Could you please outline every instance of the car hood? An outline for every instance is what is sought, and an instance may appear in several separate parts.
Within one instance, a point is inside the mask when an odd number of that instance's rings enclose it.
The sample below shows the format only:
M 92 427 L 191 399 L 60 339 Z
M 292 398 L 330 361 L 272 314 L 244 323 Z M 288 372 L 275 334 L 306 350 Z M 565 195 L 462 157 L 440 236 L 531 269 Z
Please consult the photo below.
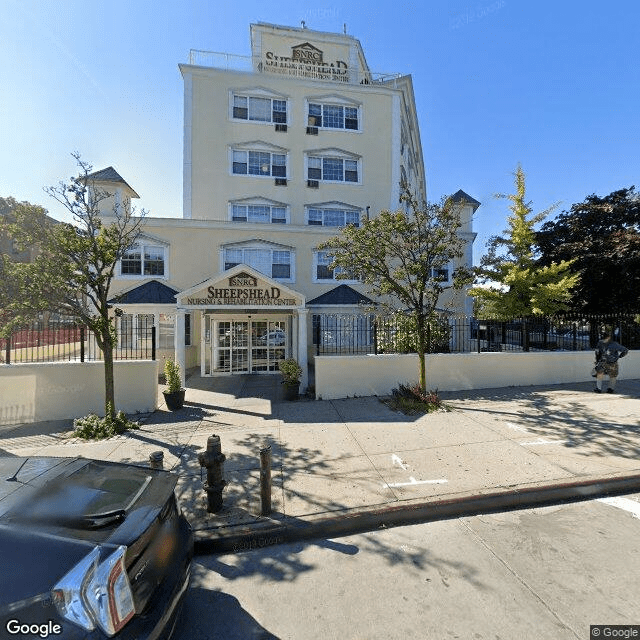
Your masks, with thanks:
M 99 544 L 105 553 L 121 544 L 129 546 L 148 528 L 175 488 L 177 476 L 166 471 L 80 458 L 2 457 L 0 461 L 0 565 L 4 579 L 0 583 L 0 612 L 12 603 L 34 598 L 46 599 L 53 584 Z

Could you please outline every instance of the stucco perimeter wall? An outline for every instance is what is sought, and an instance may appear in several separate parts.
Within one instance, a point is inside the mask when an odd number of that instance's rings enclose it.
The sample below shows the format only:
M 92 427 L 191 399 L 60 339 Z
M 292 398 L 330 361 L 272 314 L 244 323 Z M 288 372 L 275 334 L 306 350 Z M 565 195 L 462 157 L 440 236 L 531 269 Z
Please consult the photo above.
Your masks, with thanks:
M 102 362 L 66 362 L 62 363 L 18 364 L 0 366 L 0 425 L 15 424 L 80 417 L 92 413 L 104 416 L 104 366 Z M 116 409 L 130 413 L 151 411 L 157 408 L 158 376 L 158 361 L 115 361 L 114 366 Z
M 583 352 L 569 352 L 434 354 L 426 356 L 427 388 L 445 391 L 453 391 L 490 388 L 582 382 L 591 380 L 590 372 L 594 362 L 593 351 Z M 316 398 L 333 399 L 355 396 L 388 395 L 397 384 L 417 381 L 419 376 L 419 362 L 416 354 L 394 355 L 333 356 L 315 356 L 315 388 Z M 620 363 L 620 378 L 640 379 L 640 351 L 631 351 Z

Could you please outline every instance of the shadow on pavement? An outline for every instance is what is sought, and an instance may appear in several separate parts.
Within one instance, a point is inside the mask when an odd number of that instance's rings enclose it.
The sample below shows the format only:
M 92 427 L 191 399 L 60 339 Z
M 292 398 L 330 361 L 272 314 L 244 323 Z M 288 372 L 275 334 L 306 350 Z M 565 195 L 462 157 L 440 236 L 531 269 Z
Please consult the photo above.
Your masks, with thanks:
M 222 592 L 195 586 L 196 580 L 193 579 L 177 630 L 176 637 L 187 638 L 191 640 L 279 640 L 277 636 L 271 633 L 259 624 L 242 606 L 236 597 Z M 204 618 L 201 613 L 206 610 L 207 614 Z

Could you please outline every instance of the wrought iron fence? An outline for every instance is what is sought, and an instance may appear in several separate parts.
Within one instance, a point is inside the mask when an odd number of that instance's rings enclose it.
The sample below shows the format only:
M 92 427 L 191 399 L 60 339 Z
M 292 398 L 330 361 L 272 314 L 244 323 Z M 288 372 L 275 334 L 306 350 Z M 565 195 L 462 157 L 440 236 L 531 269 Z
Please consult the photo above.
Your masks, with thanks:
M 593 349 L 607 327 L 614 332 L 615 339 L 630 349 L 640 349 L 640 317 L 632 314 L 615 314 L 603 316 L 568 314 L 546 317 L 519 318 L 508 321 L 455 316 L 440 314 L 429 321 L 426 330 L 426 353 L 456 353 L 510 351 L 580 351 Z M 408 315 L 380 316 L 372 314 L 317 314 L 312 316 L 313 342 L 316 355 L 360 353 L 409 353 L 417 351 L 417 329 L 415 319 Z
M 16 330 L 7 338 L 0 338 L 0 364 L 71 361 L 80 362 L 102 360 L 103 354 L 92 331 L 83 325 L 71 321 L 61 320 L 60 321 L 36 322 L 29 326 Z M 154 326 L 129 326 L 117 333 L 117 341 L 113 353 L 116 360 L 138 359 L 147 360 L 156 360 L 156 332 Z

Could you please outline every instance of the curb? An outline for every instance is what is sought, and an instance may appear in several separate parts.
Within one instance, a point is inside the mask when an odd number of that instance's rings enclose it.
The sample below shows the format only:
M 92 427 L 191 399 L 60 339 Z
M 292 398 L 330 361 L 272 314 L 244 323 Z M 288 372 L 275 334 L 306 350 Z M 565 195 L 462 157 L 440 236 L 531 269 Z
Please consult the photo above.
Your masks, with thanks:
M 628 493 L 640 491 L 640 473 L 623 477 L 595 478 L 581 481 L 514 488 L 452 498 L 446 498 L 400 505 L 346 511 L 327 517 L 320 517 L 305 521 L 279 522 L 270 521 L 249 526 L 234 527 L 226 533 L 216 530 L 194 530 L 195 555 L 204 555 L 224 552 L 242 552 L 295 541 L 350 535 L 387 527 L 414 524 L 513 509 L 520 509 L 588 499 L 600 496 Z

